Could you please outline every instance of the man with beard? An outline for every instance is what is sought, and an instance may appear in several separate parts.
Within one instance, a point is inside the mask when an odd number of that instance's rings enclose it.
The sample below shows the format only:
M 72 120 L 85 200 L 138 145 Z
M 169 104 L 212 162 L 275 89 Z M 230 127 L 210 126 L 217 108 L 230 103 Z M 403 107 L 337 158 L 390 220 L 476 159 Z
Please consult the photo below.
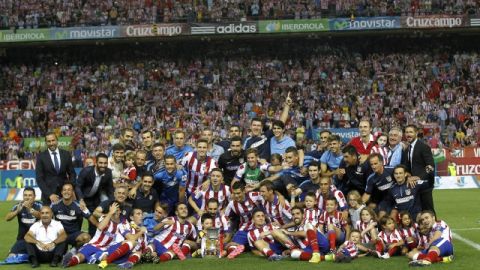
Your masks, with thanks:
M 236 137 L 241 137 L 241 133 L 240 126 L 238 125 L 231 125 L 229 129 L 228 139 L 223 140 L 217 143 L 220 146 L 224 149 L 224 152 L 227 152 L 230 148 L 231 141 Z
M 76 178 L 76 174 L 73 165 L 71 156 L 69 152 L 58 148 L 58 139 L 54 132 L 50 132 L 45 137 L 45 141 L 48 149 L 38 154 L 36 162 L 36 166 L 35 170 L 37 183 L 41 191 L 43 204 L 48 205 L 53 202 L 57 202 L 60 198 L 59 196 L 63 185 L 66 181 L 74 182 Z
M 143 213 L 148 214 L 153 214 L 155 207 L 159 205 L 159 198 L 156 190 L 152 189 L 154 181 L 152 174 L 145 174 L 142 178 L 140 187 L 136 193 L 136 197 L 132 200 L 132 208 L 136 208 L 141 209 Z
M 96 165 L 83 168 L 79 174 L 75 188 L 76 195 L 81 205 L 86 206 L 90 212 L 94 212 L 95 208 L 99 205 L 102 200 L 102 193 L 108 198 L 113 198 L 114 189 L 113 191 L 112 170 L 107 168 L 108 158 L 105 154 L 101 153 L 96 156 Z M 89 222 L 89 235 L 94 235 L 96 228 L 95 224 Z
M 234 178 L 237 171 L 240 165 L 244 163 L 244 153 L 242 149 L 241 138 L 237 136 L 232 138 L 229 147 L 229 151 L 227 151 L 221 155 L 218 161 L 219 168 L 223 170 L 224 176 L 224 180 L 225 184 L 229 186 Z
M 357 190 L 361 194 L 365 193 L 365 189 L 367 178 L 371 175 L 372 171 L 369 162 L 367 161 L 361 163 L 360 158 L 357 151 L 355 147 L 351 145 L 346 145 L 342 150 L 343 155 L 343 159 L 339 167 L 339 173 L 337 176 L 337 182 L 341 183 L 342 189 L 340 190 L 345 194 L 352 190 Z
M 263 129 L 263 121 L 259 118 L 253 118 L 251 121 L 251 127 L 250 125 L 251 134 L 245 138 L 243 145 L 243 149 L 246 150 L 250 148 L 255 148 L 258 152 L 261 159 L 270 160 L 270 140 L 273 136 L 273 132 L 270 130 L 265 131 L 267 132 L 262 133 Z M 293 102 L 290 96 L 290 92 L 288 92 L 287 97 L 285 101 L 283 110 L 279 120 L 284 123 L 285 123 L 288 118 L 289 109 Z

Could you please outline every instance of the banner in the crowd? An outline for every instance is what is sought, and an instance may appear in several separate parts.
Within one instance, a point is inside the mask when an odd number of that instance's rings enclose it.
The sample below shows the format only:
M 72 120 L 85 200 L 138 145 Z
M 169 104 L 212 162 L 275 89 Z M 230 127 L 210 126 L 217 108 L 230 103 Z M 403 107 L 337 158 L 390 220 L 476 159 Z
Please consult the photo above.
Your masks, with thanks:
M 117 38 L 121 36 L 121 26 L 100 26 L 98 27 L 79 27 L 63 28 L 59 28 L 51 29 L 51 40 L 67 40 L 90 39 L 104 39 Z
M 470 21 L 470 27 L 480 27 L 480 18 L 471 18 Z
M 467 26 L 467 20 L 468 20 L 465 16 L 459 15 L 418 15 L 414 16 L 405 16 L 401 18 L 402 24 L 402 28 L 452 28 L 463 27 Z
M 340 136 L 342 140 L 342 143 L 347 143 L 354 137 L 360 136 L 359 129 L 357 128 L 333 128 L 328 130 L 332 132 L 332 133 Z
M 0 201 L 19 201 L 23 200 L 23 194 L 24 188 L 0 188 Z M 35 198 L 38 202 L 41 198 L 41 193 L 40 188 L 36 187 L 34 188 L 35 192 Z
M 34 170 L 35 168 L 35 160 L 0 160 L 0 170 Z
M 329 30 L 329 19 L 306 19 L 304 20 L 273 20 L 259 21 L 259 33 L 288 33 L 311 32 L 321 32 Z
M 45 150 L 46 148 L 45 138 L 43 137 L 28 137 L 24 139 L 24 147 L 30 151 L 34 151 L 35 152 Z M 70 145 L 72 140 L 72 136 L 66 136 L 62 137 L 58 137 L 58 147 L 63 149 L 67 149 Z
M 197 24 L 191 24 L 191 35 L 210 35 L 217 34 L 215 35 L 234 34 L 254 34 L 258 32 L 257 22 L 233 22 L 229 23 L 225 23 L 205 24 L 201 23 Z
M 35 170 L 0 170 L 0 188 L 19 188 L 28 187 L 38 187 L 36 180 Z
M 51 29 L 45 28 L 47 29 L 27 29 L 5 30 L 0 30 L 0 42 L 23 42 L 42 41 L 46 41 L 51 39 L 50 35 Z
M 464 147 L 466 148 L 449 150 L 447 149 L 432 149 L 432 151 L 436 167 L 437 175 L 442 176 L 451 176 L 453 172 L 457 176 L 475 175 L 474 176 L 480 177 L 480 147 Z
M 391 17 L 368 17 L 346 18 L 337 18 L 329 20 L 329 24 L 330 30 L 335 31 L 367 30 L 393 29 L 401 27 L 400 21 L 400 17 Z
M 122 26 L 121 35 L 123 37 L 146 37 L 163 36 L 168 37 L 184 35 L 190 35 L 190 28 L 188 24 L 182 23 L 161 23 L 159 24 L 132 25 Z
M 461 189 L 480 188 L 480 185 L 478 181 L 475 176 L 439 176 L 435 177 L 435 189 Z

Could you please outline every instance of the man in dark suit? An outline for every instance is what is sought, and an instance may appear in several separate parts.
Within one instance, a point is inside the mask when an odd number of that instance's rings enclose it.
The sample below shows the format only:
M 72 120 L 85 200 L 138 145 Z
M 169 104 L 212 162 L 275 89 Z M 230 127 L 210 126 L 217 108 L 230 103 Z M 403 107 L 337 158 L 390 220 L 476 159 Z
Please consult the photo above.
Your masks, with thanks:
M 77 184 L 75 188 L 77 198 L 81 205 L 85 205 L 90 211 L 92 213 L 102 200 L 113 199 L 113 190 L 112 171 L 108 167 L 108 156 L 102 153 L 101 153 L 96 156 L 96 165 L 83 168 L 80 172 L 77 180 Z M 92 237 L 96 229 L 95 225 L 89 222 L 89 233 Z
M 46 144 L 48 149 L 38 154 L 36 164 L 36 180 L 42 194 L 41 195 L 42 201 L 44 205 L 49 205 L 56 202 L 60 199 L 61 189 L 65 182 L 75 182 L 76 174 L 73 165 L 71 154 L 67 151 L 58 148 L 58 139 L 55 133 L 50 132 L 45 137 Z
M 434 206 L 432 193 L 434 185 L 434 162 L 431 148 L 422 140 L 417 137 L 417 127 L 413 125 L 408 125 L 405 129 L 405 136 L 409 145 L 402 155 L 402 162 L 407 168 L 411 174 L 411 176 L 415 179 L 427 180 L 429 184 L 428 187 L 421 191 L 420 195 L 422 210 L 430 210 L 434 212 Z

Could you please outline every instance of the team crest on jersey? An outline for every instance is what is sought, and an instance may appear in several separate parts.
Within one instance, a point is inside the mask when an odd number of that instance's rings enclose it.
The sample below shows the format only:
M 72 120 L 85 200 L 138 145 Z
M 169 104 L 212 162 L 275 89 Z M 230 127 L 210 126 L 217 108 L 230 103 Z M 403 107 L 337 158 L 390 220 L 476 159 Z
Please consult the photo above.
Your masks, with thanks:
M 391 176 L 387 176 L 386 179 L 388 182 L 391 182 L 392 180 Z
M 356 171 L 358 172 L 356 173 L 361 173 L 362 169 L 360 166 L 358 166 Z
M 70 210 L 70 216 L 75 216 L 75 210 L 71 209 L 73 210 Z
M 126 210 L 122 210 L 122 212 L 121 212 L 124 217 L 126 214 Z
M 240 163 L 244 163 L 244 158 L 240 158 L 239 161 Z
M 152 195 L 149 195 L 149 200 L 152 200 L 153 199 Z
M 411 194 L 411 190 L 410 189 L 406 189 L 405 193 L 407 194 L 405 195 L 410 195 Z

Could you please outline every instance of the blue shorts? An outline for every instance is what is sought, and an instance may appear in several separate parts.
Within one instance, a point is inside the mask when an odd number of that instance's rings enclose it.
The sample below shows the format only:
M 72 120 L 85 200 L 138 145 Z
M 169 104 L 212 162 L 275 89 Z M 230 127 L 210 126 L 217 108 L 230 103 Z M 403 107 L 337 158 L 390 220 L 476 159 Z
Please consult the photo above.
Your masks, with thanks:
M 168 250 L 161 242 L 155 239 L 152 242 L 153 245 L 158 256 L 167 252 Z
M 112 263 L 119 264 L 126 262 L 128 259 L 128 258 L 132 252 L 130 251 L 128 251 L 125 255 L 119 258 Z M 107 251 L 109 255 L 116 251 L 122 244 L 121 242 L 119 243 L 117 243 L 108 247 Z
M 67 237 L 66 241 L 67 245 L 75 246 L 77 245 L 76 238 L 83 233 L 85 233 L 81 231 L 77 231 L 67 235 Z
M 320 253 L 325 254 L 329 253 L 330 252 L 330 248 L 328 239 L 321 233 L 317 231 L 317 241 Z M 302 250 L 309 253 L 313 253 L 313 251 L 311 245 L 309 245 L 304 249 Z
M 269 244 L 270 249 L 276 254 L 281 255 L 284 249 L 285 251 L 285 249 L 281 244 L 277 242 L 274 242 Z
M 10 253 L 19 254 L 26 254 L 27 252 L 26 248 L 26 244 L 25 240 L 21 239 L 16 241 L 10 250 Z
M 79 253 L 81 253 L 87 259 L 91 256 L 97 253 L 99 253 L 103 252 L 103 250 L 94 246 L 90 244 L 87 244 L 80 248 Z
M 440 238 L 436 240 L 430 245 L 430 247 L 434 246 L 438 248 L 440 251 L 440 252 L 439 256 L 442 257 L 449 256 L 453 254 L 453 246 L 450 240 L 444 238 Z M 427 254 L 429 250 L 428 249 L 426 250 L 422 250 L 423 255 L 424 254 Z
M 244 231 L 240 230 L 238 231 L 237 231 L 233 237 L 232 242 L 234 242 L 238 244 L 244 245 L 245 247 L 248 246 L 248 231 Z

